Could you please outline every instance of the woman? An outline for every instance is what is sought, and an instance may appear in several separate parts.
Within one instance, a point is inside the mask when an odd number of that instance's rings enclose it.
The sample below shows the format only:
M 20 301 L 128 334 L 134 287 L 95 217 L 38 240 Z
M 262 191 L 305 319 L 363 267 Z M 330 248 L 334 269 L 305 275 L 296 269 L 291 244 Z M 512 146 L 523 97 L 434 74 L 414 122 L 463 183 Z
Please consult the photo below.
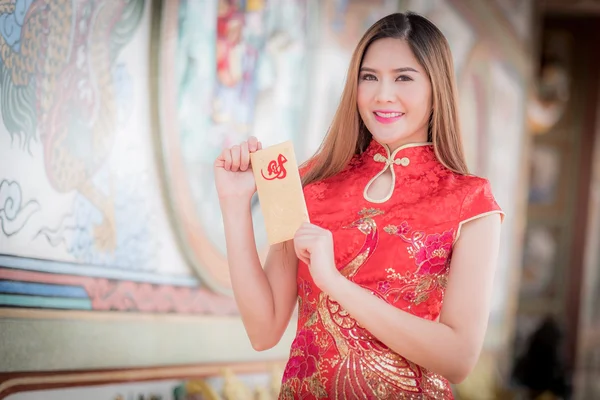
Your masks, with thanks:
M 290 319 L 298 296 L 299 302 L 298 327 L 284 374 L 280 399 L 334 398 L 339 399 L 452 399 L 450 384 L 462 381 L 476 364 L 485 334 L 503 214 L 493 198 L 488 181 L 468 174 L 461 144 L 452 58 L 445 37 L 432 23 L 417 14 L 392 14 L 375 23 L 364 35 L 353 54 L 344 93 L 330 129 L 318 153 L 302 169 L 304 191 L 312 223 L 301 227 L 291 242 L 271 247 L 263 270 L 259 261 L 252 229 L 250 200 L 255 188 L 248 155 L 262 147 L 255 138 L 224 151 L 215 162 L 215 177 L 224 219 L 228 257 L 234 294 L 253 348 L 264 351 L 278 343 Z

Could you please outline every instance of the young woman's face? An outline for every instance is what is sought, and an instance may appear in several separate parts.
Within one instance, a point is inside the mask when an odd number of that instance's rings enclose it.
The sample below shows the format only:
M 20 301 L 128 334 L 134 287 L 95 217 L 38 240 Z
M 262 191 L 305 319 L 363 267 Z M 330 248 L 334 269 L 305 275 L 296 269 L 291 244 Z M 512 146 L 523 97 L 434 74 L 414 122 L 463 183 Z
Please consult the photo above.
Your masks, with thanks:
M 430 80 L 425 71 L 415 57 L 407 42 L 400 39 L 386 38 L 377 40 L 370 45 L 364 57 L 359 74 L 357 104 L 362 120 L 375 139 L 380 143 L 389 145 L 392 150 L 409 143 L 426 142 L 428 134 L 428 123 L 432 108 L 432 93 Z

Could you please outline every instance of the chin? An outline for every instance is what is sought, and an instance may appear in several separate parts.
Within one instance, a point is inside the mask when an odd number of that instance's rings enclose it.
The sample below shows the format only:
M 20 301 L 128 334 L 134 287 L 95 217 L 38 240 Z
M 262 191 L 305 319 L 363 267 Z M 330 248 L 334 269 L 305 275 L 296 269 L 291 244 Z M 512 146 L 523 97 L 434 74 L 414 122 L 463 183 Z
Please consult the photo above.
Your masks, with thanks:
M 396 135 L 392 136 L 388 135 L 382 135 L 372 134 L 374 140 L 375 140 L 381 144 L 390 145 L 392 145 L 399 142 L 408 140 L 409 139 L 409 135 Z
M 371 131 L 373 139 L 380 143 L 380 144 L 387 145 L 391 147 L 396 147 L 396 145 L 402 145 L 412 143 L 416 143 L 427 142 L 427 133 L 420 131 L 407 131 L 403 129 L 399 131 L 398 129 L 394 131 L 381 132 L 381 128 L 378 133 L 376 130 Z

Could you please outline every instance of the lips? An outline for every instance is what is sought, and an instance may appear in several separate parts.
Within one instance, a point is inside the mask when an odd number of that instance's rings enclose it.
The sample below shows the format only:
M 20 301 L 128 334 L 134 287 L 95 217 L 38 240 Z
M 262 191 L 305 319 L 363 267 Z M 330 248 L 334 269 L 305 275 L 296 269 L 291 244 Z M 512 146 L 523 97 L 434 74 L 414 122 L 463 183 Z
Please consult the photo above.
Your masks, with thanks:
M 386 110 L 378 110 L 373 112 L 375 118 L 378 122 L 382 123 L 387 124 L 395 122 L 404 116 L 405 114 L 401 112 Z

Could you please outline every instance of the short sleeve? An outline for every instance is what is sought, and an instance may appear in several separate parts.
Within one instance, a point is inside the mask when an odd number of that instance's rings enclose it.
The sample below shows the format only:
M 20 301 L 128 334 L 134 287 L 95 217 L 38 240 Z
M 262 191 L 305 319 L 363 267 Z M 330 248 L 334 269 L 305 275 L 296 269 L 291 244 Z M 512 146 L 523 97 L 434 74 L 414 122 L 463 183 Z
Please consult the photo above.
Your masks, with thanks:
M 477 178 L 476 182 L 472 187 L 464 198 L 460 213 L 459 222 L 459 226 L 469 221 L 492 214 L 500 214 L 502 222 L 505 214 L 497 203 L 492 193 L 491 186 L 487 179 Z

